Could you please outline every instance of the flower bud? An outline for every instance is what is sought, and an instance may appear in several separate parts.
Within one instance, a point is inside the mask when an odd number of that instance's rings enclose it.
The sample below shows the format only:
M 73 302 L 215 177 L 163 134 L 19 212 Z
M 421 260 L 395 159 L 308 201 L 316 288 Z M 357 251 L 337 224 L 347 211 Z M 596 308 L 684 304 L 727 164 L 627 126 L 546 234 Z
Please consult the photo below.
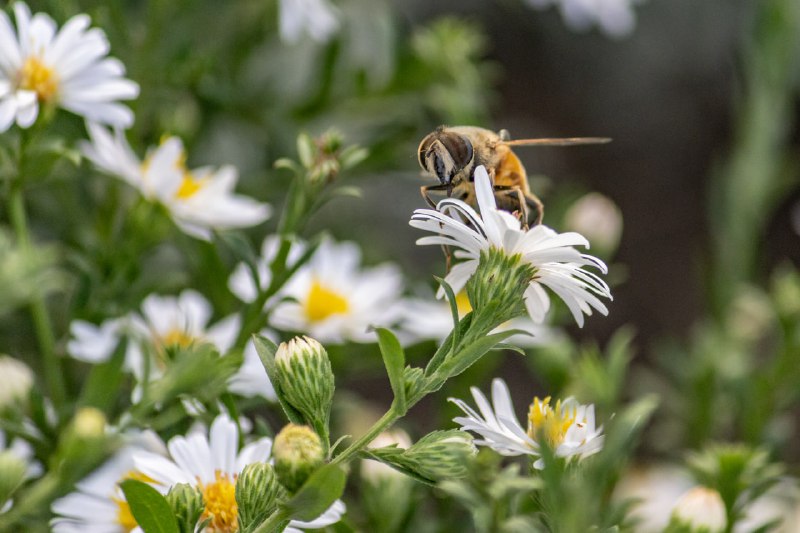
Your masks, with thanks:
M 323 442 L 327 442 L 329 420 L 334 391 L 334 377 L 326 350 L 318 341 L 306 336 L 294 338 L 287 343 L 281 343 L 275 355 L 275 364 L 284 400 L 302 414 L 305 419 L 323 438 Z
M 185 483 L 180 483 L 173 486 L 166 495 L 166 499 L 171 507 L 176 519 L 180 533 L 194 533 L 198 521 L 204 510 L 205 505 L 202 494 L 197 488 Z
M 727 521 L 724 503 L 718 491 L 702 486 L 696 486 L 685 493 L 677 502 L 672 514 L 671 523 L 681 527 L 688 528 L 692 531 L 714 533 L 723 531 Z
M 466 288 L 471 306 L 475 313 L 483 317 L 486 322 L 484 326 L 489 331 L 509 320 L 525 313 L 524 294 L 535 274 L 534 268 L 530 265 L 522 262 L 521 257 L 517 255 L 510 257 L 501 251 L 491 249 L 481 252 L 479 263 L 475 273 L 468 282 Z M 497 304 L 490 308 L 492 301 Z M 491 308 L 491 314 L 486 314 Z
M 449 430 L 447 431 L 436 431 L 425 436 L 416 443 L 403 454 L 404 461 L 418 473 L 431 480 L 449 479 L 463 477 L 466 473 L 466 469 L 468 458 L 476 453 L 476 449 L 469 434 L 459 430 Z
M 290 423 L 279 432 L 275 439 L 273 453 L 275 464 L 274 468 L 279 480 L 290 492 L 294 492 L 301 487 L 311 474 L 324 463 L 324 451 L 320 437 L 308 426 L 298 425 Z
M 247 465 L 237 478 L 235 491 L 238 510 L 239 531 L 248 531 L 262 522 L 277 509 L 279 499 L 284 491 L 278 481 L 274 468 L 268 463 L 257 462 Z
M 22 483 L 25 477 L 27 470 L 27 466 L 24 460 L 11 451 L 7 451 L 0 452 L 0 509 L 5 504 Z
M 29 367 L 20 361 L 12 357 L 3 354 L 0 358 L 0 409 L 17 404 L 25 399 L 28 395 L 33 383 L 33 374 Z
M 100 410 L 90 407 L 83 407 L 78 410 L 63 435 L 57 454 L 57 458 L 61 476 L 67 484 L 77 481 L 99 465 L 111 452 L 114 444 L 112 437 L 106 434 L 106 418 Z

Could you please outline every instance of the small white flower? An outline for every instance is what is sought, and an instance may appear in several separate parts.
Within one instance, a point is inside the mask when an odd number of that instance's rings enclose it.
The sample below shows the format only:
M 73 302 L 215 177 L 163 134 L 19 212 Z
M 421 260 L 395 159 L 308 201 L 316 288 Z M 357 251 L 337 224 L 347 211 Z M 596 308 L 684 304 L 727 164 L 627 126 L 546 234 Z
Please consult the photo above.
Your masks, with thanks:
M 725 505 L 718 491 L 702 486 L 696 486 L 685 493 L 676 504 L 673 511 L 673 521 L 689 526 L 694 529 L 716 533 L 723 531 L 727 523 Z
M 388 325 L 398 318 L 402 279 L 399 271 L 394 265 L 385 265 L 369 268 L 361 268 L 361 254 L 357 244 L 347 242 L 337 244 L 326 239 L 319 247 L 309 262 L 299 269 L 282 291 L 281 296 L 294 299 L 278 304 L 271 316 L 271 326 L 290 331 L 300 331 L 322 342 L 336 343 L 345 340 L 365 342 L 374 340 L 374 334 L 367 330 L 371 325 Z
M 473 175 L 480 216 L 467 204 L 459 200 L 449 198 L 439 202 L 437 209 L 416 209 L 409 225 L 438 235 L 419 238 L 417 245 L 446 245 L 456 248 L 455 258 L 465 260 L 453 266 L 445 280 L 457 294 L 477 269 L 481 252 L 491 248 L 502 251 L 509 256 L 519 255 L 522 261 L 535 268 L 535 275 L 525 293 L 525 302 L 528 313 L 535 322 L 541 323 L 549 309 L 550 299 L 543 287 L 548 287 L 565 302 L 579 326 L 583 327 L 584 319 L 583 314 L 591 315 L 592 308 L 607 316 L 608 310 L 597 296 L 611 299 L 610 289 L 604 281 L 583 267 L 592 266 L 604 273 L 608 270 L 600 259 L 577 251 L 573 246 L 589 247 L 589 242 L 578 233 L 559 234 L 546 226 L 538 225 L 524 231 L 518 219 L 509 213 L 497 209 L 489 176 L 483 166 L 478 166 Z M 453 216 L 462 216 L 468 223 L 463 222 Z M 437 297 L 444 295 L 441 288 Z
M 132 314 L 126 317 L 109 320 L 97 326 L 81 321 L 75 321 L 70 326 L 71 338 L 67 346 L 68 352 L 73 358 L 92 363 L 107 361 L 123 337 L 127 337 L 132 341 L 128 343 L 125 358 L 125 366 L 140 382 L 145 379 L 146 357 L 150 354 L 156 355 L 165 348 L 176 345 L 184 347 L 196 342 L 210 342 L 223 356 L 232 348 L 240 328 L 240 319 L 238 315 L 231 315 L 209 326 L 213 310 L 211 304 L 198 292 L 186 289 L 178 296 L 149 295 L 142 304 L 142 315 Z M 245 349 L 243 364 L 229 382 L 230 391 L 245 396 L 262 396 L 271 400 L 275 399 L 275 393 L 253 347 L 249 346 Z M 151 380 L 161 376 L 163 367 L 161 361 L 150 361 L 149 376 Z M 147 347 L 157 350 L 142 349 Z
M 453 318 L 449 303 L 443 300 L 415 298 L 407 298 L 402 305 L 402 318 L 398 335 L 405 344 L 422 340 L 430 340 L 443 341 L 453 329 Z M 513 335 L 504 341 L 510 344 L 522 347 L 544 346 L 555 343 L 562 336 L 560 332 L 550 327 L 535 323 L 527 316 L 521 316 L 513 319 L 496 328 L 494 332 L 513 330 L 520 330 L 526 333 Z M 472 310 L 469 300 L 465 291 L 461 291 L 455 297 L 460 319 Z
M 179 436 L 172 438 L 167 445 L 170 459 L 154 453 L 141 452 L 134 455 L 134 464 L 139 471 L 149 478 L 154 487 L 163 493 L 167 493 L 170 487 L 179 483 L 187 483 L 196 487 L 203 493 L 206 509 L 213 508 L 216 512 L 206 530 L 221 533 L 233 533 L 238 529 L 235 493 L 235 481 L 246 465 L 257 462 L 270 462 L 273 439 L 262 438 L 239 449 L 239 433 L 235 423 L 225 414 L 217 417 L 211 427 L 208 435 L 196 433 L 187 437 Z M 339 521 L 345 510 L 342 501 L 337 501 L 324 513 L 312 522 L 291 521 L 286 531 L 321 528 Z
M 233 194 L 238 177 L 235 167 L 228 165 L 215 170 L 208 166 L 191 170 L 186 167 L 186 155 L 182 142 L 176 137 L 168 137 L 157 147 L 151 150 L 143 162 L 138 159 L 127 142 L 123 132 L 118 130 L 113 134 L 105 128 L 90 122 L 87 126 L 92 141 L 81 144 L 84 154 L 102 171 L 122 179 L 137 189 L 148 200 L 157 201 L 164 205 L 179 228 L 184 232 L 199 239 L 210 240 L 212 231 L 249 227 L 259 224 L 268 219 L 271 214 L 271 207 L 246 196 Z
M 339 30 L 338 10 L 326 0 L 280 0 L 279 12 L 279 28 L 281 40 L 289 44 L 297 43 L 306 33 L 312 40 L 322 43 L 326 42 Z
M 0 355 L 0 409 L 14 404 L 26 398 L 33 384 L 34 377 L 30 368 L 24 363 L 15 358 L 5 355 Z
M 595 428 L 594 405 L 580 405 L 572 397 L 551 407 L 549 397 L 542 401 L 535 397 L 530 407 L 527 432 L 521 426 L 515 413 L 508 388 L 503 379 L 495 378 L 492 383 L 492 404 L 477 387 L 470 388 L 479 412 L 461 400 L 450 398 L 467 416 L 453 419 L 465 430 L 479 434 L 483 439 L 473 441 L 477 445 L 485 445 L 505 456 L 529 455 L 536 456 L 540 455 L 538 439 L 544 438 L 557 456 L 582 458 L 600 451 L 603 444 L 602 427 Z M 544 464 L 541 458 L 534 463 L 535 468 L 542 468 Z
M 133 115 L 130 109 L 116 101 L 137 98 L 139 91 L 139 85 L 123 77 L 126 69 L 118 60 L 107 57 L 110 46 L 102 30 L 95 28 L 89 29 L 90 19 L 84 14 L 73 16 L 59 31 L 54 20 L 48 14 L 38 13 L 32 16 L 26 3 L 16 2 L 13 7 L 16 20 L 16 33 L 7 14 L 0 10 L 0 132 L 7 131 L 14 121 L 22 128 L 30 127 L 38 117 L 40 103 L 52 103 L 92 121 L 128 128 L 133 122 Z
M 636 524 L 636 530 L 645 533 L 651 533 L 662 532 L 669 522 L 673 506 L 683 493 L 694 485 L 691 477 L 685 469 L 665 463 L 665 464 L 638 465 L 626 470 L 615 488 L 613 498 L 616 502 L 635 501 L 630 511 L 630 517 L 634 519 Z
M 91 474 L 76 484 L 73 492 L 53 502 L 51 508 L 56 517 L 51 522 L 52 530 L 56 533 L 117 533 L 142 532 L 132 514 L 119 484 L 126 479 L 149 481 L 146 477 L 135 471 L 133 460 L 134 453 L 150 450 L 154 453 L 165 453 L 163 442 L 153 432 L 143 432 L 136 436 L 128 439 L 129 443 Z
M 619 38 L 627 36 L 634 30 L 636 22 L 635 18 L 634 5 L 643 0 L 527 0 L 528 4 L 537 9 L 542 9 L 552 5 L 558 5 L 567 26 L 577 31 L 584 31 L 596 24 L 606 34 L 611 37 Z

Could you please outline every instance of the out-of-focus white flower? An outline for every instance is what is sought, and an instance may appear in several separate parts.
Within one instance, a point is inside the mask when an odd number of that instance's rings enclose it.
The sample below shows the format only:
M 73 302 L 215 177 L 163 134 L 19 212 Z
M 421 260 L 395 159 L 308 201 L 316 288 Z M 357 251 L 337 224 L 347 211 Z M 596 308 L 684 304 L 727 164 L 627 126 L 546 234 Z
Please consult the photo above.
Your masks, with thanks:
M 725 528 L 727 521 L 724 503 L 718 491 L 702 486 L 696 486 L 685 493 L 678 501 L 673 510 L 672 519 L 682 525 L 689 526 L 694 529 L 715 533 L 720 532 Z
M 132 314 L 126 317 L 106 321 L 98 327 L 85 322 L 72 323 L 70 327 L 72 338 L 68 344 L 68 353 L 76 359 L 94 363 L 108 360 L 123 336 L 129 338 L 125 359 L 125 367 L 141 382 L 144 378 L 145 369 L 149 368 L 149 379 L 158 378 L 163 371 L 159 361 L 149 365 L 145 364 L 146 354 L 157 354 L 164 349 L 175 345 L 184 347 L 196 342 L 210 342 L 223 356 L 232 348 L 240 328 L 239 315 L 231 315 L 209 326 L 213 310 L 210 303 L 198 292 L 186 289 L 178 296 L 149 295 L 142 304 L 142 315 Z M 274 391 L 253 347 L 245 350 L 243 364 L 229 381 L 230 391 L 245 396 L 261 395 L 268 399 L 275 399 Z M 152 348 L 156 350 L 143 349 L 143 345 Z
M 162 203 L 179 228 L 188 235 L 209 241 L 213 231 L 249 227 L 259 224 L 268 219 L 271 214 L 271 207 L 246 196 L 232 193 L 239 176 L 235 167 L 228 165 L 215 169 L 206 167 L 190 170 L 186 167 L 186 154 L 181 140 L 175 137 L 166 138 L 159 146 L 151 150 L 143 162 L 134 154 L 122 131 L 118 130 L 113 134 L 101 125 L 88 123 L 87 127 L 92 141 L 81 144 L 84 154 L 102 171 L 120 178 L 139 190 L 146 199 Z
M 33 374 L 31 370 L 25 363 L 7 355 L 0 355 L 0 408 L 6 407 L 16 403 L 26 398 L 33 384 Z
M 635 520 L 635 530 L 644 533 L 654 533 L 663 531 L 669 522 L 674 504 L 694 483 L 688 472 L 680 467 L 665 464 L 637 466 L 626 471 L 615 488 L 614 499 L 620 502 L 631 499 L 636 502 L 632 508 L 630 514 L 631 518 Z
M 338 17 L 338 11 L 328 0 L 280 0 L 279 29 L 281 40 L 289 44 L 297 43 L 304 35 L 308 35 L 313 40 L 322 43 L 326 42 L 338 31 L 340 24 Z
M 52 511 L 56 516 L 51 523 L 54 533 L 118 533 L 141 532 L 119 485 L 123 481 L 130 479 L 149 481 L 147 477 L 135 471 L 132 454 L 146 450 L 161 454 L 166 452 L 162 441 L 153 432 L 143 432 L 138 435 L 133 435 L 126 437 L 129 443 L 91 474 L 75 485 L 75 491 L 53 502 Z
M 595 24 L 606 34 L 612 37 L 619 38 L 627 36 L 634 30 L 636 22 L 634 9 L 634 5 L 639 3 L 643 0 L 526 0 L 528 4 L 537 9 L 541 9 L 554 5 L 558 6 L 567 25 L 577 31 L 585 31 Z
M 239 263 L 229 278 L 228 286 L 232 293 L 244 302 L 249 303 L 256 299 L 259 292 L 268 288 L 272 280 L 270 267 L 278 251 L 281 239 L 276 235 L 270 235 L 263 241 L 260 255 L 255 265 L 256 269 L 257 279 L 255 279 L 252 271 L 243 263 Z M 291 268 L 298 260 L 305 250 L 305 243 L 294 241 L 291 245 L 287 258 L 287 267 Z
M 151 484 L 159 491 L 166 494 L 171 486 L 180 483 L 187 483 L 198 488 L 203 493 L 206 509 L 215 509 L 215 514 L 204 513 L 203 518 L 212 518 L 206 530 L 231 533 L 238 529 L 235 489 L 236 478 L 249 463 L 270 461 L 273 441 L 269 438 L 262 438 L 239 449 L 239 432 L 234 422 L 226 415 L 221 415 L 216 418 L 207 435 L 195 433 L 189 437 L 177 436 L 168 442 L 169 458 L 154 453 L 142 452 L 136 453 L 133 458 L 136 469 L 146 476 Z M 321 528 L 339 521 L 345 509 L 342 501 L 337 501 L 319 517 L 310 523 L 291 521 L 286 531 Z
M 84 14 L 73 16 L 59 31 L 54 20 L 48 14 L 38 13 L 32 16 L 26 3 L 16 2 L 13 7 L 16 20 L 16 33 L 7 14 L 0 10 L 0 132 L 6 131 L 15 121 L 22 129 L 31 126 L 38 117 L 40 103 L 56 105 L 93 121 L 128 128 L 133 122 L 133 114 L 130 109 L 116 101 L 137 98 L 139 91 L 137 84 L 123 77 L 125 72 L 124 66 L 118 60 L 107 57 L 110 46 L 102 30 L 95 28 L 89 29 L 90 19 Z
M 622 214 L 614 202 L 604 195 L 593 192 L 586 195 L 576 201 L 567 211 L 565 215 L 565 224 L 568 229 L 584 235 L 595 247 L 608 254 L 613 253 L 618 247 L 622 233 L 623 225 Z
M 604 281 L 583 267 L 592 266 L 604 273 L 608 270 L 604 263 L 596 257 L 578 252 L 573 246 L 589 247 L 589 242 L 578 233 L 558 233 L 541 224 L 523 231 L 519 220 L 507 212 L 497 209 L 490 179 L 484 166 L 478 166 L 473 175 L 480 216 L 468 205 L 460 200 L 448 198 L 439 202 L 436 210 L 428 209 L 415 210 L 409 225 L 436 234 L 418 239 L 417 245 L 445 245 L 455 248 L 455 258 L 465 260 L 452 267 L 445 280 L 457 294 L 477 270 L 482 251 L 497 250 L 509 257 L 517 256 L 535 270 L 534 276 L 525 292 L 525 302 L 528 313 L 535 322 L 541 323 L 549 309 L 551 299 L 543 287 L 548 287 L 565 302 L 579 326 L 583 327 L 584 319 L 583 314 L 591 315 L 593 308 L 605 315 L 609 312 L 598 296 L 611 299 L 610 289 Z M 463 222 L 455 216 L 463 217 L 468 223 Z M 444 295 L 442 289 L 437 296 Z
M 449 303 L 444 300 L 413 298 L 408 298 L 403 301 L 402 316 L 398 336 L 404 342 L 416 342 L 422 340 L 430 340 L 443 341 L 453 329 L 453 318 Z M 523 331 L 528 334 L 513 335 L 504 341 L 515 346 L 528 347 L 548 345 L 555 342 L 561 337 L 560 332 L 547 326 L 535 323 L 527 316 L 522 316 L 513 319 L 496 328 L 495 333 L 514 329 Z M 456 296 L 456 302 L 460 319 L 472 310 L 469 300 L 465 291 L 461 291 Z
M 542 400 L 535 398 L 529 409 L 527 433 L 521 426 L 515 413 L 507 385 L 502 379 L 497 378 L 492 381 L 492 404 L 477 387 L 472 387 L 471 392 L 480 412 L 475 410 L 460 399 L 450 398 L 467 416 L 453 419 L 465 430 L 479 434 L 483 439 L 473 441 L 477 445 L 487 446 L 503 455 L 511 456 L 522 455 L 540 456 L 540 441 L 544 438 L 557 456 L 582 458 L 596 453 L 602 449 L 603 442 L 602 427 L 595 428 L 594 405 L 580 405 L 572 397 L 551 407 L 549 397 Z M 541 458 L 534 463 L 535 468 L 543 468 L 544 464 Z
M 394 265 L 385 265 L 369 268 L 361 268 L 361 254 L 357 245 L 351 242 L 337 243 L 327 240 L 322 243 L 307 264 L 301 267 L 287 284 L 280 295 L 294 300 L 278 304 L 271 316 L 271 325 L 284 330 L 301 331 L 322 342 L 338 343 L 347 340 L 365 342 L 374 340 L 374 334 L 367 331 L 370 326 L 388 325 L 399 317 L 402 280 L 399 270 Z

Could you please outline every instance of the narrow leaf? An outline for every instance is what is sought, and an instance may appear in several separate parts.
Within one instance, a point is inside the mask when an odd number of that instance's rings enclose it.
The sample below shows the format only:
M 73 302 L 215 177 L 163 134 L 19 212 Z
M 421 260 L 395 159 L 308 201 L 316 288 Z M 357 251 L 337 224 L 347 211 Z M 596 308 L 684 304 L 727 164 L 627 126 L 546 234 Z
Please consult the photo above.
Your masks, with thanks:
M 132 513 L 137 523 L 145 533 L 179 533 L 178 525 L 173 512 L 168 502 L 156 489 L 141 481 L 129 479 L 120 484 Z
M 303 521 L 310 521 L 315 519 L 328 509 L 343 493 L 346 481 L 346 476 L 343 470 L 336 465 L 328 464 L 313 473 L 306 482 L 290 500 L 284 504 L 283 508 L 287 511 L 292 519 Z
M 379 346 L 388 375 L 395 400 L 398 409 L 404 410 L 406 405 L 405 390 L 403 375 L 405 364 L 405 355 L 398 339 L 390 330 L 383 328 L 376 328 L 376 332 L 378 336 Z

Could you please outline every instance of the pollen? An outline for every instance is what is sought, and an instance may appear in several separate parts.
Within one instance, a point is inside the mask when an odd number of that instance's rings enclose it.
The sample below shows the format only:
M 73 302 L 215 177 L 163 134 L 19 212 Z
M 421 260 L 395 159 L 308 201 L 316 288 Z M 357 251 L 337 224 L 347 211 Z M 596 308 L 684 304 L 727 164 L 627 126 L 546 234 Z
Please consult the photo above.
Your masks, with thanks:
M 215 473 L 215 480 L 209 484 L 198 483 L 198 487 L 202 493 L 205 505 L 205 509 L 201 517 L 201 521 L 208 519 L 207 530 L 216 533 L 235 533 L 238 529 L 238 508 L 235 497 L 235 475 L 232 480 L 227 473 L 221 473 L 218 469 Z
M 544 438 L 551 448 L 557 448 L 563 441 L 567 432 L 576 420 L 576 409 L 563 406 L 560 400 L 556 402 L 555 408 L 550 406 L 551 397 L 547 396 L 543 401 L 536 397 L 530 407 L 528 418 L 528 436 L 535 440 Z
M 30 57 L 25 61 L 20 72 L 19 88 L 36 92 L 39 100 L 46 101 L 51 100 L 55 95 L 58 89 L 58 81 L 53 69 L 47 66 L 36 57 Z
M 345 297 L 321 284 L 318 280 L 314 280 L 306 298 L 304 305 L 304 311 L 306 316 L 309 321 L 314 322 L 322 321 L 334 315 L 347 313 L 349 309 L 349 302 Z

